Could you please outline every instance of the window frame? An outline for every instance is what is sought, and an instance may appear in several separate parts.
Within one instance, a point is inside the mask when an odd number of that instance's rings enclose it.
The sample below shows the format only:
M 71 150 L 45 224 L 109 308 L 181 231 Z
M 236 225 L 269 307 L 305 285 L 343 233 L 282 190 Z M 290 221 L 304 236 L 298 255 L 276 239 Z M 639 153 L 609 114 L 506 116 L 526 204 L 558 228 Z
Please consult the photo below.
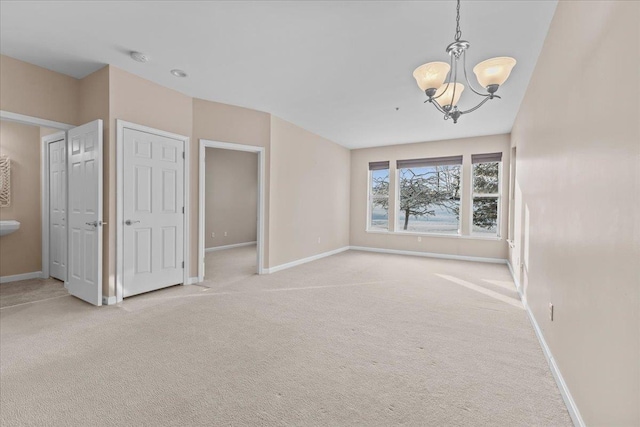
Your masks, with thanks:
M 496 162 L 480 162 L 471 164 L 471 176 L 470 185 L 471 193 L 469 211 L 469 235 L 476 238 L 491 238 L 502 239 L 501 233 L 502 215 L 502 192 L 503 164 L 503 160 Z M 496 233 L 484 233 L 474 231 L 474 200 L 477 198 L 497 198 L 497 204 Z M 498 163 L 498 193 L 476 193 L 474 183 L 475 174 L 474 173 L 474 165 L 484 163 Z
M 388 233 L 392 231 L 390 217 L 389 213 L 391 209 L 390 198 L 390 193 L 386 197 L 382 196 L 375 196 L 373 193 L 373 179 L 372 174 L 377 171 L 368 169 L 367 192 L 367 209 L 366 232 L 383 233 Z M 386 198 L 388 206 L 387 211 L 387 229 L 372 229 L 373 202 L 375 198 L 382 199 Z M 389 192 L 391 188 L 391 169 L 390 167 L 386 169 L 377 169 L 380 170 L 388 170 L 389 188 Z
M 463 237 L 462 232 L 462 211 L 464 195 L 464 171 L 463 162 L 458 165 L 460 172 L 460 187 L 459 191 L 460 195 L 459 204 L 458 227 L 456 233 L 432 232 L 425 232 L 409 230 L 402 230 L 398 223 L 400 216 L 401 197 L 400 184 L 400 174 L 402 170 L 412 168 L 400 168 L 396 167 L 395 184 L 395 204 L 394 208 L 395 216 L 393 224 L 393 232 L 398 234 L 409 235 L 444 237 Z

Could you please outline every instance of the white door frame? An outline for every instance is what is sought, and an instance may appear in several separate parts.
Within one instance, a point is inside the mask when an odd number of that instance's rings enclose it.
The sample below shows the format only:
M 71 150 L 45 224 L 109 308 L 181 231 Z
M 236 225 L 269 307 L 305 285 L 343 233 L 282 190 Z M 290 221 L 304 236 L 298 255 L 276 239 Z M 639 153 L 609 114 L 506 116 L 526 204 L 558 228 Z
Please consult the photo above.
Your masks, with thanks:
M 184 220 L 183 246 L 185 266 L 183 270 L 183 285 L 189 284 L 190 251 L 189 250 L 189 219 L 190 215 L 189 194 L 189 178 L 190 138 L 186 136 L 172 133 L 118 119 L 117 118 L 116 123 L 117 132 L 116 135 L 116 193 L 117 197 L 116 206 L 116 301 L 120 303 L 123 299 L 123 286 L 124 272 L 123 268 L 124 246 L 123 231 L 124 223 L 124 145 L 124 129 L 130 129 L 178 140 L 183 142 L 185 156 L 184 161 L 184 189 L 183 193 L 184 201 L 183 206 L 185 207 Z
M 56 137 L 60 138 L 60 133 L 57 133 L 41 138 L 41 199 L 42 245 L 42 255 L 41 278 L 45 279 L 49 277 L 49 210 L 48 212 L 49 196 L 48 191 L 44 191 L 49 188 L 49 174 L 48 143 L 56 140 L 49 140 L 45 144 L 45 138 Z M 76 126 L 63 123 L 26 115 L 0 110 L 0 119 L 6 121 L 19 123 L 27 125 L 57 129 L 65 133 L 64 138 L 66 138 L 66 132 Z M 68 186 L 68 180 L 65 178 Z
M 256 146 L 200 139 L 199 158 L 199 221 L 198 244 L 198 281 L 202 282 L 204 278 L 205 240 L 205 160 L 206 148 L 217 148 L 257 153 L 258 157 L 258 211 L 257 234 L 257 274 L 264 274 L 264 230 L 265 198 L 264 194 L 265 182 L 265 148 L 260 146 Z
M 50 165 L 49 160 L 49 144 L 62 140 L 66 141 L 67 133 L 63 131 L 41 137 L 41 208 L 42 212 L 41 216 L 42 220 L 42 278 L 49 278 L 49 269 L 50 265 L 49 261 L 50 241 L 49 219 L 50 189 L 49 169 Z M 65 186 L 68 191 L 68 179 L 66 171 L 65 174 Z M 65 210 L 68 206 L 65 196 Z M 66 144 L 65 142 L 65 164 L 66 162 Z M 67 284 L 66 273 L 65 275 L 65 287 Z M 65 233 L 65 238 L 68 236 Z

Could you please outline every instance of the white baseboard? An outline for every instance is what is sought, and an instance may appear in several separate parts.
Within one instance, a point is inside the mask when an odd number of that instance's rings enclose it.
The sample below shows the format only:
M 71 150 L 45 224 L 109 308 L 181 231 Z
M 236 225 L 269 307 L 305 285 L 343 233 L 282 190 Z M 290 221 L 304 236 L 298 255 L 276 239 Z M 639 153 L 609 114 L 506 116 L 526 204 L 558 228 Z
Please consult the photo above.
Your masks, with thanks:
M 265 268 L 264 271 L 266 274 L 270 274 L 286 269 L 310 262 L 340 253 L 349 250 L 348 246 L 347 246 L 319 254 L 280 265 L 269 268 Z
M 116 296 L 106 297 L 108 296 L 103 296 L 102 301 L 103 305 L 113 305 L 117 303 L 117 299 Z
M 573 423 L 577 427 L 585 427 L 586 425 L 573 398 L 547 343 L 537 322 L 528 304 L 525 296 L 518 280 L 510 263 L 506 262 L 508 266 L 524 307 L 538 339 L 553 376 L 555 380 Z
M 381 253 L 401 255 L 417 256 L 424 257 L 455 260 L 479 262 L 502 264 L 507 263 L 507 260 L 499 258 L 493 258 L 477 257 L 447 254 L 411 251 L 367 247 L 355 246 L 350 246 L 349 249 L 351 250 Z
M 522 299 L 523 295 L 523 291 L 519 282 L 518 278 L 515 273 L 515 271 L 512 266 L 510 262 L 510 261 L 507 260 L 507 265 L 509 269 L 511 275 L 514 281 L 516 288 Z
M 42 278 L 42 272 L 40 271 L 36 271 L 38 272 L 33 272 L 14 275 L 0 277 L 0 283 L 6 283 L 19 281 L 26 280 L 34 279 L 38 278 Z
M 199 283 L 198 277 L 190 277 L 187 282 L 186 285 L 189 285 Z
M 258 241 L 253 241 L 251 242 L 247 242 L 228 245 L 216 247 L 207 248 L 206 247 L 205 252 L 211 252 L 223 250 L 240 247 L 247 246 L 256 245 Z

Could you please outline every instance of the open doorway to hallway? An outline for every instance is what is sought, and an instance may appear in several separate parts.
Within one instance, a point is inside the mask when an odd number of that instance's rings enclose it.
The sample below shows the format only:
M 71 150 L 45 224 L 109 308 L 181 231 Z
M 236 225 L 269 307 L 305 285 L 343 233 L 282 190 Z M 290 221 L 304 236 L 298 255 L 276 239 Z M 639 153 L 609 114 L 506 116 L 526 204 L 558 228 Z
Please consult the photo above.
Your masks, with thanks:
M 219 283 L 229 283 L 256 274 L 258 258 L 257 254 L 259 202 L 259 153 L 214 147 L 206 147 L 204 158 L 204 183 L 204 226 L 202 230 L 204 243 L 204 280 Z

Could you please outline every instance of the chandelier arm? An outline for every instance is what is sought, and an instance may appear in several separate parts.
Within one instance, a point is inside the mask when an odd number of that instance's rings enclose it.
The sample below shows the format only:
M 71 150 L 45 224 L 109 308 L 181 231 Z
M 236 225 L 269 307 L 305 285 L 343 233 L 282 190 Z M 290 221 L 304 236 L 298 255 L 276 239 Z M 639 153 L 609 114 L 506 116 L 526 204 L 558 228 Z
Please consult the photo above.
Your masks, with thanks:
M 448 116 L 448 114 L 440 105 L 437 101 L 432 101 L 434 102 L 431 102 L 438 111 Z
M 468 110 L 460 112 L 462 113 L 460 114 L 467 114 L 475 111 L 481 107 L 483 105 L 489 100 L 495 98 L 500 98 L 497 96 L 492 97 L 494 98 L 489 97 L 485 97 L 479 104 L 472 108 Z
M 435 100 L 439 98 L 445 94 L 448 89 L 449 86 L 451 81 L 451 72 L 449 72 L 449 77 L 447 81 L 447 85 L 444 91 L 439 95 L 435 97 L 430 98 L 434 100 Z M 453 57 L 451 54 L 450 69 L 454 68 L 453 67 Z
M 453 109 L 453 103 L 455 99 L 456 91 L 457 76 L 458 64 L 458 60 L 457 58 L 454 64 L 455 65 L 454 70 L 454 83 L 452 96 L 450 104 L 449 103 L 450 109 Z
M 486 97 L 490 97 L 492 95 L 490 94 L 485 94 L 480 92 L 476 90 L 475 89 L 468 78 L 466 68 L 466 51 L 464 51 L 463 54 L 463 65 L 464 75 L 465 79 L 468 84 L 469 88 L 476 94 L 480 96 Z

